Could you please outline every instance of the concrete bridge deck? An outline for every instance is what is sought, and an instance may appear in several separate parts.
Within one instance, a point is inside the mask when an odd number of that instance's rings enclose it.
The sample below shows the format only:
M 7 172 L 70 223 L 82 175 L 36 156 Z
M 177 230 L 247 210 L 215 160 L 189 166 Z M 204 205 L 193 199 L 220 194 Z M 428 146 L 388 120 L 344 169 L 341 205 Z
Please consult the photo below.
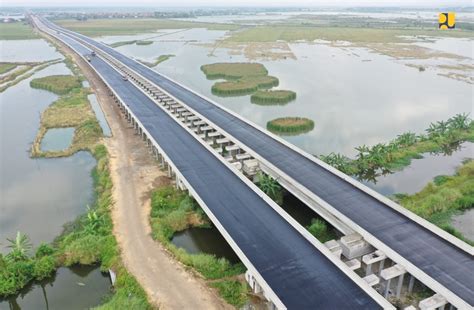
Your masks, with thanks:
M 127 111 L 129 117 L 133 119 L 169 160 L 194 196 L 249 270 L 260 277 L 271 289 L 266 293 L 275 294 L 271 299 L 278 308 L 301 309 L 310 309 L 316 306 L 328 309 L 338 309 L 355 308 L 360 309 L 391 308 L 388 303 L 370 287 L 352 275 L 352 271 L 338 263 L 329 251 L 310 235 L 302 233 L 302 228 L 280 211 L 276 205 L 253 184 L 244 178 L 238 176 L 233 170 L 201 143 L 187 130 L 166 113 L 152 100 L 129 81 L 124 81 L 121 75 L 100 57 L 92 57 L 90 64 L 107 84 Z M 82 56 L 89 55 L 91 51 L 72 38 L 49 30 L 50 35 L 56 36 Z
M 263 162 L 273 176 L 291 183 L 293 187 L 288 189 L 298 196 L 298 190 L 331 211 L 336 218 L 360 234 L 372 244 L 386 253 L 392 259 L 405 266 L 409 272 L 413 274 L 432 289 L 443 294 L 450 302 L 460 307 L 472 307 L 474 303 L 474 270 L 473 249 L 424 220 L 408 212 L 369 189 L 300 150 L 290 145 L 190 90 L 112 49 L 85 36 L 65 30 L 69 34 L 86 42 L 107 53 L 151 82 L 163 89 L 220 128 L 245 146 L 249 152 Z

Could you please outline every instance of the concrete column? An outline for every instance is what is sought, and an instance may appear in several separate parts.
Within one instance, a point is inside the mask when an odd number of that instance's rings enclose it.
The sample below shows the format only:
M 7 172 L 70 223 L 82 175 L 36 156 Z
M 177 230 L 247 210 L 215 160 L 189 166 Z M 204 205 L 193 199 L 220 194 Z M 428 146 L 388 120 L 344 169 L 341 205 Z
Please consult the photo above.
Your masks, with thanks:
M 171 168 L 168 164 L 168 177 L 172 178 L 171 177 L 172 173 Z
M 384 294 L 384 298 L 387 298 L 388 296 L 389 291 L 391 282 L 391 279 L 388 279 L 386 282 L 386 284 Z
M 404 274 L 401 274 L 398 279 L 396 295 L 397 298 L 401 297 L 400 296 L 401 291 L 403 283 L 404 278 Z
M 380 262 L 379 271 L 379 276 L 384 268 L 385 259 Z
M 412 275 L 410 275 L 410 278 L 408 286 L 408 293 L 411 293 L 413 290 L 414 285 L 415 281 L 415 277 Z

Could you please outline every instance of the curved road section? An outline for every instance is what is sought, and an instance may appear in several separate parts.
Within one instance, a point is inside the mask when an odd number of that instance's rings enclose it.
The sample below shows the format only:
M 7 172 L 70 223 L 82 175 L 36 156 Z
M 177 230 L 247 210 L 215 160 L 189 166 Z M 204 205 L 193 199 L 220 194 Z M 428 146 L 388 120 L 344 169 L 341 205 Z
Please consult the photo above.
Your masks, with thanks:
M 323 200 L 419 269 L 470 305 L 474 306 L 474 261 L 473 256 L 386 204 L 369 193 L 355 186 L 318 163 L 308 158 L 301 153 L 275 139 L 269 135 L 200 96 L 111 48 L 82 35 L 58 27 L 58 28 L 78 37 L 111 55 L 175 97 L 217 125 L 310 191 Z M 49 22 L 52 27 L 57 27 Z
M 318 250 L 263 199 L 262 194 L 253 190 L 240 178 L 154 102 L 130 82 L 122 80 L 122 76 L 100 57 L 92 57 L 90 63 L 100 74 L 141 122 L 197 193 L 244 255 L 243 259 L 249 260 L 282 302 L 289 309 L 312 309 L 316 307 L 324 309 L 376 309 L 382 307 L 365 291 L 368 290 L 378 296 L 376 292 L 367 286 L 365 290 L 360 287 L 328 258 Z M 92 52 L 68 36 L 60 35 L 59 38 L 83 56 L 88 55 Z

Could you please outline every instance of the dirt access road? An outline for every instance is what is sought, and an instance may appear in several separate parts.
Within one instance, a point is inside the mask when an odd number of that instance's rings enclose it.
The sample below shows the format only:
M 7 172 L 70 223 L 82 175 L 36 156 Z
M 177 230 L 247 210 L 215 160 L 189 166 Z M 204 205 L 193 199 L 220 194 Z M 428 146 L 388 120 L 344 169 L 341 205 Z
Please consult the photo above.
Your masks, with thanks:
M 111 176 L 113 183 L 114 206 L 112 212 L 114 224 L 114 232 L 120 247 L 122 259 L 128 271 L 134 275 L 145 290 L 152 304 L 161 309 L 234 309 L 220 298 L 215 290 L 208 287 L 203 279 L 186 270 L 184 266 L 173 258 L 160 244 L 150 237 L 151 229 L 148 219 L 150 208 L 150 193 L 153 188 L 170 182 L 165 173 L 159 170 L 158 166 L 149 153 L 145 145 L 122 116 L 118 108 L 109 95 L 105 85 L 84 60 L 75 54 L 60 42 L 53 40 L 60 46 L 63 53 L 71 55 L 89 82 L 97 97 L 111 129 L 113 136 L 104 140 L 109 152 Z

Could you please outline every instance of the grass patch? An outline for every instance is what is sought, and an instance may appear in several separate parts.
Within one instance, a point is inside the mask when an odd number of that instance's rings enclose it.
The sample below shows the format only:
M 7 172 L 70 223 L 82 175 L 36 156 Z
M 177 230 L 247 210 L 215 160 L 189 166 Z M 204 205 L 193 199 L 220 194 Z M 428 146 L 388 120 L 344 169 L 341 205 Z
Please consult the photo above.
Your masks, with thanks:
M 406 29 L 390 29 L 374 28 L 352 27 L 323 27 L 299 25 L 277 25 L 275 26 L 260 26 L 247 29 L 239 32 L 235 32 L 226 40 L 233 42 L 268 42 L 285 41 L 290 42 L 302 40 L 307 41 L 321 40 L 334 41 L 346 41 L 356 43 L 404 43 L 411 42 L 402 36 L 433 36 L 468 37 L 473 38 L 474 32 L 464 31 L 444 32 L 436 30 Z
M 251 102 L 255 104 L 262 105 L 282 105 L 287 103 L 296 99 L 296 93 L 292 91 L 286 90 L 268 90 L 264 91 L 260 90 L 251 95 Z
M 155 32 L 161 29 L 176 29 L 199 28 L 205 28 L 211 30 L 231 30 L 238 29 L 240 26 L 233 24 L 208 23 L 184 21 L 165 19 L 149 19 L 91 19 L 84 21 L 80 21 L 73 19 L 56 20 L 55 23 L 61 26 L 88 36 L 100 36 L 123 35 L 131 35 L 144 33 Z
M 109 46 L 114 48 L 127 45 L 132 45 L 136 43 L 138 41 L 136 40 L 132 40 L 128 41 L 123 41 L 115 42 L 107 45 L 109 45 Z
M 240 308 L 246 304 L 248 300 L 247 293 L 248 291 L 246 283 L 240 281 L 234 280 L 222 280 L 224 281 L 219 281 L 211 283 L 210 285 L 218 289 L 219 293 L 229 304 L 233 305 L 238 308 Z
M 16 63 L 0 62 L 0 74 L 3 74 L 7 72 L 12 70 L 18 66 L 18 64 Z
M 286 117 L 282 118 L 278 118 L 267 122 L 267 130 L 277 134 L 284 135 L 295 135 L 311 131 L 314 127 L 314 122 L 310 119 L 299 117 Z
M 460 146 L 462 142 L 469 141 L 474 142 L 474 121 L 469 118 L 467 114 L 458 114 L 445 121 L 440 121 L 430 124 L 430 127 L 425 130 L 427 134 L 421 134 L 417 135 L 411 132 L 404 133 L 388 143 L 380 143 L 370 147 L 364 145 L 355 148 L 358 153 L 355 159 L 351 159 L 341 154 L 331 153 L 327 155 L 321 155 L 320 158 L 337 169 L 349 175 L 353 175 L 360 179 L 374 181 L 380 175 L 392 173 L 393 170 L 399 170 L 410 164 L 412 159 L 422 158 L 422 153 L 440 153 L 449 154 Z
M 81 88 L 75 88 L 67 94 L 62 96 L 52 104 L 42 113 L 40 123 L 40 128 L 32 146 L 31 155 L 34 157 L 56 157 L 69 156 L 79 151 L 84 150 L 91 151 L 103 136 L 102 130 L 89 103 L 87 96 L 90 93 L 86 90 Z M 40 147 L 43 138 L 47 130 L 54 128 L 66 128 L 68 127 L 75 127 L 75 133 L 71 144 L 67 149 L 58 151 L 42 151 Z
M 0 40 L 20 40 L 35 39 L 39 36 L 33 32 L 33 28 L 28 24 L 23 23 L 19 22 L 13 23 L 0 23 Z
M 232 265 L 230 262 L 223 258 L 218 258 L 213 255 L 201 253 L 197 254 L 190 254 L 183 249 L 177 247 L 170 242 L 175 233 L 190 227 L 196 227 L 209 225 L 209 222 L 203 211 L 198 207 L 197 203 L 184 192 L 178 190 L 170 186 L 166 186 L 155 190 L 152 194 L 151 203 L 152 207 L 150 217 L 153 238 L 159 241 L 180 261 L 187 266 L 191 267 L 198 272 L 205 278 L 215 280 L 235 276 L 245 272 L 245 268 L 241 263 Z M 241 294 L 242 290 L 239 286 L 239 291 L 233 292 L 235 294 Z
M 324 220 L 318 219 L 312 219 L 311 223 L 307 228 L 308 231 L 314 236 L 322 243 L 326 242 L 330 240 L 337 239 L 336 233 L 328 228 L 327 224 Z
M 156 58 L 154 62 L 149 62 L 141 60 L 139 60 L 140 62 L 149 67 L 154 67 L 159 64 L 175 56 L 176 55 L 170 54 L 166 54 L 168 55 L 161 55 L 157 58 Z
M 154 41 L 144 40 L 140 40 L 136 42 L 136 45 L 150 45 L 154 43 Z
M 218 96 L 236 96 L 252 94 L 260 89 L 268 89 L 278 85 L 279 83 L 278 79 L 272 76 L 268 76 L 268 71 L 262 64 L 256 63 L 216 63 L 201 66 L 201 69 L 208 79 L 224 79 L 227 81 L 217 82 L 211 88 L 212 93 Z
M 82 84 L 81 85 L 81 80 L 77 77 L 73 75 L 55 75 L 49 76 L 34 79 L 30 81 L 30 86 L 33 88 L 44 89 L 60 95 L 67 93 L 75 88 L 80 88 Z
M 263 64 L 257 63 L 215 63 L 201 66 L 201 70 L 205 73 L 207 79 L 220 79 L 235 80 L 239 79 L 243 77 L 254 76 L 265 76 L 269 73 Z
M 465 211 L 474 207 L 474 160 L 468 160 L 459 168 L 453 176 L 443 176 L 440 183 L 440 177 L 435 178 L 434 182 L 427 185 L 418 193 L 411 195 L 396 195 L 396 198 L 401 205 L 420 216 L 430 221 L 458 238 L 467 242 L 474 246 L 474 242 L 463 237 L 464 236 L 450 225 L 452 215 Z
M 57 59 L 40 63 L 20 63 L 16 64 L 22 66 L 14 70 L 13 70 L 8 74 L 0 78 L 0 83 L 2 84 L 0 87 L 0 93 L 5 91 L 9 88 L 30 77 L 37 72 L 42 70 L 51 65 L 61 62 L 62 61 Z

